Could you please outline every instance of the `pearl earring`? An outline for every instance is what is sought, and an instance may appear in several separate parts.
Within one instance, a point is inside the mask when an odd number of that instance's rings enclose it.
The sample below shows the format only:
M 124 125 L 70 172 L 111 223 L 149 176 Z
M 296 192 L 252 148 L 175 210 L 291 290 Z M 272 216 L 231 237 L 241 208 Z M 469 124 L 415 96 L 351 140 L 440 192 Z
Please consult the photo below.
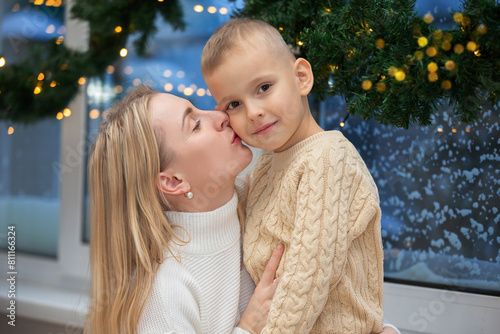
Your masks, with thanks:
M 193 193 L 189 191 L 190 192 L 184 193 L 184 196 L 188 198 L 188 199 L 192 199 L 193 197 Z

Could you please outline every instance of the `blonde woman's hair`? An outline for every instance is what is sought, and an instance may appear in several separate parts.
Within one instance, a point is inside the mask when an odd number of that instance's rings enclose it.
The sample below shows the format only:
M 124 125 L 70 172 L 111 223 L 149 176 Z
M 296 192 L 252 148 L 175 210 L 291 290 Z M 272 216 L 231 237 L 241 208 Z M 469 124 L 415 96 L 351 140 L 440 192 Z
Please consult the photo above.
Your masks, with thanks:
M 170 251 L 169 242 L 181 242 L 174 233 L 163 212 L 169 206 L 157 186 L 159 173 L 166 167 L 172 158 L 165 144 L 161 142 L 161 128 L 153 128 L 148 111 L 148 100 L 157 92 L 146 86 L 140 86 L 111 108 L 107 113 L 107 121 L 102 122 L 100 129 L 90 151 L 88 166 L 91 222 L 90 255 L 91 273 L 91 302 L 85 325 L 85 333 L 94 334 L 107 334 L 136 333 L 140 316 L 151 293 L 155 273 L 164 259 L 164 248 Z
M 210 75 L 222 63 L 227 52 L 237 49 L 243 50 L 250 45 L 262 45 L 259 43 L 264 43 L 268 50 L 281 59 L 295 61 L 295 57 L 277 29 L 263 21 L 246 18 L 235 18 L 218 27 L 207 42 L 202 52 L 201 65 L 201 71 L 204 76 Z

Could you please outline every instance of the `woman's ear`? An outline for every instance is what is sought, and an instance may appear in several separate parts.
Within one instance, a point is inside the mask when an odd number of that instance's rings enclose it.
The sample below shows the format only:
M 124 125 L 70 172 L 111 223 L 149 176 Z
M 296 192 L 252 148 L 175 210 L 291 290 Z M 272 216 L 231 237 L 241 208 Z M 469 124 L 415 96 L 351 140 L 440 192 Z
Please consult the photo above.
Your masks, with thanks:
M 299 82 L 301 94 L 303 96 L 307 96 L 311 90 L 313 86 L 314 80 L 312 69 L 310 63 L 306 59 L 302 58 L 297 58 L 294 64 L 294 70 Z
M 189 191 L 190 187 L 188 183 L 184 180 L 182 176 L 174 173 L 168 170 L 160 172 L 158 180 L 158 186 L 160 191 L 167 195 L 180 195 L 185 193 Z

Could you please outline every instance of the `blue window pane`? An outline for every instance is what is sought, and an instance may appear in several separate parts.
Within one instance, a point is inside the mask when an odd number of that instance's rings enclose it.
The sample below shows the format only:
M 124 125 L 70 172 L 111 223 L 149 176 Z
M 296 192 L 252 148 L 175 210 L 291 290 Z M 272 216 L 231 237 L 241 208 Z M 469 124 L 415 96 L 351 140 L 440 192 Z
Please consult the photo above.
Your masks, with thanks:
M 60 121 L 55 119 L 39 122 L 33 125 L 9 124 L 0 121 L 0 232 L 0 247 L 5 248 L 7 244 L 7 227 L 12 225 L 16 226 L 16 247 L 17 251 L 53 257 L 57 257 L 58 241 L 59 211 L 60 204 L 59 195 L 59 173 L 60 129 Z M 9 135 L 8 127 L 13 127 L 14 132 Z
M 332 98 L 322 105 L 322 119 L 324 128 L 341 130 L 359 151 L 377 183 L 382 207 L 382 228 L 385 256 L 384 265 L 385 277 L 390 280 L 409 282 L 421 285 L 434 285 L 498 295 L 500 291 L 500 181 L 500 120 L 498 106 L 487 108 L 476 123 L 462 124 L 454 117 L 452 108 L 444 106 L 438 112 L 432 125 L 428 127 L 415 126 L 407 130 L 381 125 L 373 121 L 367 122 L 351 116 L 342 129 L 339 125 L 347 114 L 344 102 L 341 98 Z
M 52 257 L 57 257 L 60 198 L 59 197 L 59 162 L 61 127 L 61 121 L 54 118 L 27 125 L 0 121 L 0 248 L 6 248 L 8 226 L 16 226 L 16 251 Z M 35 45 L 39 45 L 56 36 L 65 36 L 64 7 L 50 7 L 43 5 L 38 6 L 27 1 L 3 1 L 0 5 L 0 53 L 6 60 L 8 65 L 29 56 L 29 49 Z

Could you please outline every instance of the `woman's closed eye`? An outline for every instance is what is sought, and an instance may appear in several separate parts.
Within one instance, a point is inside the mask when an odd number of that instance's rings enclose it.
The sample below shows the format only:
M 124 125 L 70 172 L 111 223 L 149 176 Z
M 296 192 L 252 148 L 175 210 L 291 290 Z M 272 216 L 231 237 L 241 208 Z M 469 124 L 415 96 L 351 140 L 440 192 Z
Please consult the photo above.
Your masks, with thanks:
M 201 121 L 198 119 L 196 122 L 196 124 L 194 128 L 193 127 L 193 132 L 195 132 L 200 129 L 200 125 Z

